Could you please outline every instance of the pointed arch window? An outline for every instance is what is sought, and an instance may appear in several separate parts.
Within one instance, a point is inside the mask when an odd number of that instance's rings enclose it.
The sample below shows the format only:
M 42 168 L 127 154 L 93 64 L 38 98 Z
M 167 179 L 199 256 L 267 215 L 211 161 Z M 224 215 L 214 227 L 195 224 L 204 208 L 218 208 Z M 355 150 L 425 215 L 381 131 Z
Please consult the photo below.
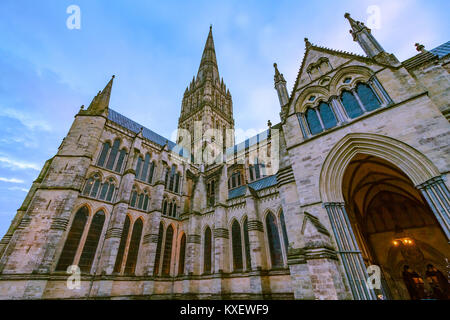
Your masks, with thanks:
M 305 117 L 306 115 L 306 121 L 308 125 L 310 131 L 312 135 L 318 134 L 319 133 L 323 131 L 320 121 L 317 114 L 316 110 L 314 109 L 309 108 L 306 112 Z
M 145 158 L 141 174 L 140 176 L 140 180 L 143 181 L 147 181 L 147 176 L 148 170 L 150 163 L 150 154 L 147 153 L 145 157 Z
M 170 178 L 169 186 L 168 189 L 172 191 L 174 187 L 174 183 L 176 167 L 173 165 L 171 169 Z
M 242 240 L 240 227 L 239 223 L 235 220 L 232 225 L 232 243 L 233 265 L 233 270 L 236 271 L 241 271 L 243 268 L 242 246 Z
M 277 225 L 275 216 L 271 213 L 268 213 L 266 217 L 266 222 L 267 236 L 269 244 L 271 263 L 272 267 L 278 267 L 283 266 L 283 260 L 281 247 L 280 238 Z
M 97 165 L 103 167 L 106 159 L 106 157 L 108 153 L 110 148 L 110 144 L 109 142 L 105 142 L 103 145 L 103 147 L 100 155 L 98 159 Z
M 135 207 L 136 205 L 136 203 L 138 195 L 135 185 L 132 190 L 130 204 L 131 207 Z
M 104 225 L 105 219 L 105 213 L 100 209 L 94 216 L 90 225 L 89 231 L 87 236 L 81 256 L 78 264 L 82 272 L 90 272 L 93 262 L 95 254 L 97 250 L 102 230 Z
M 155 167 L 155 162 L 153 161 L 150 166 L 150 171 L 148 179 L 148 183 L 150 183 L 151 184 L 153 180 L 153 178 Z
M 348 116 L 352 119 L 357 117 L 363 114 L 363 111 L 360 106 L 357 100 L 353 94 L 354 93 L 352 93 L 348 91 L 343 91 L 341 95 L 341 101 Z
M 163 200 L 162 213 L 163 215 L 167 215 L 167 200 L 165 199 Z
M 246 270 L 251 270 L 251 260 L 250 245 L 248 227 L 248 221 L 247 217 L 245 217 L 243 225 L 244 237 L 245 254 L 246 258 Z
M 138 178 L 140 176 L 143 160 L 141 156 L 139 156 L 138 159 L 136 166 L 136 170 L 135 177 Z
M 85 186 L 83 193 L 83 195 L 87 195 L 86 196 L 90 194 L 92 187 L 94 183 L 94 178 L 89 178 L 86 183 Z
M 204 258 L 203 256 L 204 262 L 204 273 L 211 273 L 212 257 L 212 237 L 211 230 L 208 226 L 205 230 L 204 235 Z
M 158 239 L 156 251 L 155 256 L 154 271 L 154 275 L 158 275 L 159 274 L 160 260 L 162 243 L 164 232 L 164 225 L 160 222 L 158 234 Z
M 170 216 L 172 216 L 172 212 L 173 204 L 172 202 L 169 203 L 168 214 Z
M 148 210 L 149 196 L 147 193 L 147 191 L 145 191 L 144 196 L 143 210 L 146 211 Z
M 356 88 L 356 92 L 364 106 L 367 111 L 372 111 L 377 109 L 381 107 L 381 103 L 379 99 L 372 89 L 369 85 L 363 83 L 359 83 Z
M 87 180 L 84 187 L 82 195 L 93 198 L 97 198 L 101 200 L 105 200 L 111 203 L 115 188 L 114 179 L 110 178 L 105 183 L 101 183 L 100 175 L 96 174 Z
M 286 256 L 288 252 L 289 242 L 288 238 L 287 233 L 284 216 L 283 211 L 281 211 L 280 216 L 280 221 L 282 232 L 283 237 L 283 241 L 285 249 L 286 254 Z
M 142 233 L 143 227 L 143 221 L 139 217 L 134 224 L 132 233 L 128 250 L 127 259 L 124 273 L 128 275 L 134 275 L 136 267 L 138 256 Z
M 116 166 L 115 171 L 120 173 L 122 171 L 122 167 L 124 162 L 124 160 L 126 156 L 126 150 L 124 149 L 123 148 L 120 152 L 118 160 Z
M 180 176 L 181 175 L 177 172 L 175 175 L 175 185 L 174 192 L 177 193 L 179 192 Z
M 170 273 L 171 259 L 172 254 L 173 234 L 173 227 L 170 225 L 167 229 L 164 250 L 163 259 L 162 274 L 165 275 L 169 275 Z
M 337 124 L 337 120 L 335 115 L 332 109 L 328 103 L 322 102 L 319 105 L 318 110 L 324 126 L 326 130 L 335 127 Z
M 179 264 L 178 262 L 178 275 L 182 275 L 184 274 L 185 262 L 186 241 L 186 236 L 183 232 L 183 234 L 180 241 Z
M 229 189 L 232 189 L 241 186 L 241 175 L 240 171 L 235 171 L 237 172 L 233 172 L 233 173 L 229 180 Z
M 83 206 L 76 213 L 69 232 L 66 240 L 56 268 L 57 271 L 66 271 L 68 266 L 72 265 L 86 224 L 89 214 L 87 207 Z
M 169 170 L 166 166 L 165 171 L 165 189 L 169 188 L 168 187 L 169 177 Z
M 127 215 L 125 219 L 124 226 L 122 231 L 121 238 L 118 251 L 116 258 L 114 269 L 115 274 L 116 273 L 120 273 L 123 260 L 124 253 L 130 227 L 130 219 L 128 215 Z
M 108 190 L 109 186 L 109 182 L 105 182 L 105 183 L 101 185 L 99 197 L 100 200 L 105 200 Z
M 112 170 L 115 163 L 116 158 L 119 150 L 120 144 L 120 140 L 118 139 L 116 139 L 113 144 L 113 146 L 110 153 L 106 167 L 107 169 Z
M 106 201 L 111 202 L 113 199 L 114 192 L 115 190 L 115 186 L 112 182 L 111 180 L 110 183 L 108 191 L 106 198 Z

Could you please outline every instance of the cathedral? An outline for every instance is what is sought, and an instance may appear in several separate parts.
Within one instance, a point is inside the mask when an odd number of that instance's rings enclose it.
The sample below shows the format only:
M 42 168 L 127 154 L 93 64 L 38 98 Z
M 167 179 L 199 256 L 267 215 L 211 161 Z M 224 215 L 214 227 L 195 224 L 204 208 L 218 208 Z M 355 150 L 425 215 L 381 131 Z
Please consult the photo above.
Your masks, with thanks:
M 350 26 L 350 36 L 362 47 L 365 56 L 315 45 L 305 38 L 305 52 L 290 95 L 283 75 L 274 63 L 274 87 L 280 103 L 278 124 L 267 123 L 267 130 L 235 145 L 232 95 L 219 72 L 212 32 L 210 28 L 197 74 L 188 85 L 181 100 L 177 141 L 171 141 L 109 107 L 114 76 L 85 109 L 83 105 L 54 156 L 45 163 L 0 243 L 0 299 L 306 299 L 310 300 L 449 299 L 450 242 L 450 41 L 428 52 L 422 44 L 415 44 L 419 54 L 400 62 L 393 53 L 386 52 L 367 26 L 345 14 Z

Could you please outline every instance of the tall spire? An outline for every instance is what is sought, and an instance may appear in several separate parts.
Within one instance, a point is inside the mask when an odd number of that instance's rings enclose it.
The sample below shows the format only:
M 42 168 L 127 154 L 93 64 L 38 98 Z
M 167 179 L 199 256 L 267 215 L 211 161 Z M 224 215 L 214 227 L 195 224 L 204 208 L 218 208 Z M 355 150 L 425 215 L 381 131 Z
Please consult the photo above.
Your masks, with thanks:
M 283 75 L 279 71 L 276 63 L 273 64 L 273 65 L 275 69 L 275 73 L 274 78 L 275 89 L 276 89 L 278 94 L 279 100 L 281 107 L 285 106 L 288 102 L 289 98 L 286 86 L 286 82 Z
M 109 105 L 112 87 L 115 76 L 113 75 L 112 77 L 103 90 L 98 93 L 94 98 L 88 108 L 87 111 L 92 114 L 101 114 L 110 107 L 109 106 Z
M 215 50 L 212 32 L 212 26 L 211 24 L 207 39 L 205 45 L 201 61 L 198 72 L 197 77 L 200 80 L 210 77 L 215 80 L 215 79 L 219 79 L 219 74 Z
M 345 13 L 344 17 L 348 20 L 352 29 L 350 31 L 353 37 L 353 40 L 359 43 L 362 48 L 365 52 L 368 57 L 372 58 L 386 51 L 382 47 L 371 33 L 371 29 L 364 25 L 364 23 L 359 21 L 355 21 L 350 15 L 349 13 Z

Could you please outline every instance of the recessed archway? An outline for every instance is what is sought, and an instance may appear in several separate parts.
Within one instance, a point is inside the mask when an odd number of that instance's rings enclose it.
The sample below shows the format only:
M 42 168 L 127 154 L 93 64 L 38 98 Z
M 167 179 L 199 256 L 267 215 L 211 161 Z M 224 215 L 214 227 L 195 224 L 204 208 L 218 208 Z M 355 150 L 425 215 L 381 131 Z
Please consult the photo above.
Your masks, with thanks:
M 430 279 L 430 274 L 427 270 L 427 265 L 431 264 L 444 275 L 446 271 L 446 264 L 445 257 L 450 257 L 450 250 L 444 233 L 422 194 L 414 186 L 411 180 L 397 167 L 391 163 L 378 157 L 358 153 L 349 163 L 343 174 L 342 191 L 352 228 L 366 266 L 377 265 L 381 267 L 383 289 L 378 292 L 392 299 L 409 299 L 442 298 L 448 295 L 448 286 L 441 288 L 433 288 L 435 284 Z M 410 272 L 404 272 L 404 266 L 409 266 Z
M 450 238 L 450 201 L 449 192 L 436 166 L 423 154 L 405 143 L 389 137 L 365 133 L 353 133 L 347 135 L 331 149 L 322 167 L 320 178 L 320 195 L 330 220 L 338 249 L 350 288 L 355 299 L 377 299 L 376 292 L 365 285 L 368 275 L 366 269 L 368 264 L 381 261 L 371 246 L 371 240 L 367 242 L 367 230 L 400 234 L 402 230 L 418 227 L 437 228 L 439 237 L 436 241 L 447 246 Z M 428 261 L 442 261 L 442 256 L 448 255 L 448 249 L 434 250 L 433 246 L 417 237 L 417 241 L 409 239 L 427 250 L 433 258 Z M 400 243 L 397 249 L 388 248 L 385 244 L 383 248 L 388 251 L 389 262 L 392 266 L 400 253 Z M 384 212 L 396 212 L 400 223 L 392 223 L 392 215 Z M 393 293 L 394 298 L 406 298 L 400 293 Z M 405 220 L 405 213 L 414 210 L 412 214 Z M 394 274 L 392 282 L 398 280 L 398 273 Z M 401 221 L 405 222 L 403 227 Z

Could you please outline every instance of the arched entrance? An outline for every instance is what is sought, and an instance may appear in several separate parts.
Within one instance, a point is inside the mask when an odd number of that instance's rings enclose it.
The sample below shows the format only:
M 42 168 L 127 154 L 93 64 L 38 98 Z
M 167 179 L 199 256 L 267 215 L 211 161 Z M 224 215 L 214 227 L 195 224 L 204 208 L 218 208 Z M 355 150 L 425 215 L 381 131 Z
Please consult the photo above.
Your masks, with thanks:
M 430 270 L 427 274 L 427 265 L 432 264 L 436 269 L 438 274 L 446 275 L 447 269 L 446 257 L 450 257 L 450 247 L 440 226 L 424 197 L 407 176 L 397 167 L 391 163 L 378 157 L 364 154 L 356 154 L 348 164 L 343 176 L 342 190 L 349 219 L 364 261 L 366 266 L 377 265 L 381 267 L 383 290 L 375 291 L 392 299 L 415 299 L 434 298 L 438 299 L 448 295 L 448 285 L 442 288 L 443 284 L 433 280 Z
M 375 264 L 381 267 L 383 278 L 383 293 L 385 297 L 396 299 L 421 298 L 425 296 L 417 291 L 431 290 L 427 283 L 428 279 L 441 279 L 441 284 L 445 282 L 446 266 L 445 257 L 449 257 L 450 223 L 450 200 L 449 191 L 433 163 L 418 151 L 399 141 L 385 136 L 361 133 L 354 133 L 346 136 L 331 149 L 323 165 L 320 180 L 321 197 L 329 217 L 342 263 L 353 295 L 355 299 L 376 299 L 381 292 L 367 287 L 367 266 Z M 427 273 L 425 269 L 428 264 L 440 269 L 441 273 L 432 268 Z M 415 291 L 411 291 L 411 283 L 416 283 Z M 403 273 L 404 266 L 409 266 L 408 272 Z M 422 290 L 420 281 L 424 282 Z

